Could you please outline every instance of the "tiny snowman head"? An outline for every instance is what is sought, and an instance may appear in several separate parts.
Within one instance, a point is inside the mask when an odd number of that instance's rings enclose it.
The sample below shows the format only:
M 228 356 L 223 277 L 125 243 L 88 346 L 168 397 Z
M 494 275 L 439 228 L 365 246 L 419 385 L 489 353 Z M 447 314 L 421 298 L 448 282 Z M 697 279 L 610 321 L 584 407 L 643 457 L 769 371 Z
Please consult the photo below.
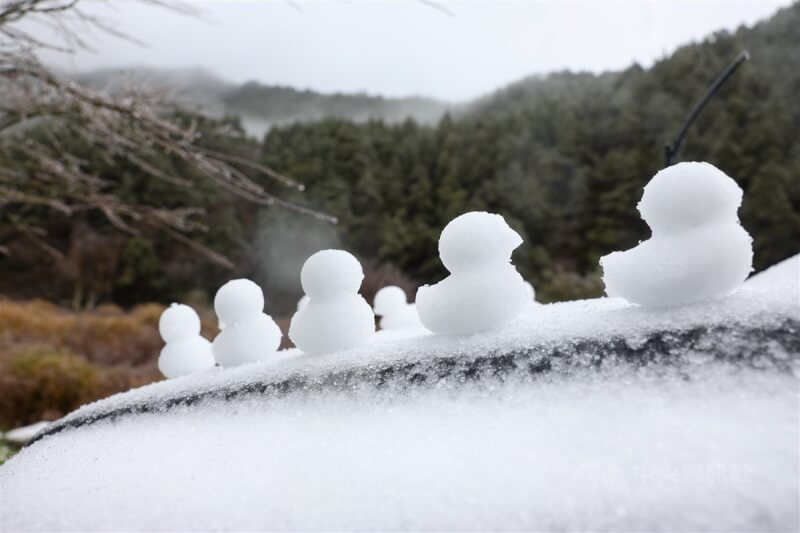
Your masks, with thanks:
M 446 225 L 441 234 L 439 241 L 439 253 L 444 266 L 452 273 L 476 265 L 509 264 L 512 253 L 523 241 L 519 234 L 510 227 L 501 215 L 493 214 L 486 212 L 469 212 L 455 218 Z
M 264 308 L 264 297 L 261 288 L 253 282 L 247 279 L 236 279 L 226 283 L 217 291 L 214 301 L 214 308 L 220 322 L 226 326 L 229 326 L 244 318 L 262 313 Z
M 713 165 L 703 162 L 683 162 L 666 168 L 657 173 L 644 188 L 643 196 L 637 207 L 642 217 L 649 225 L 654 235 L 679 232 L 712 223 L 738 222 L 737 212 L 742 200 L 742 191 L 735 181 Z
M 407 304 L 406 294 L 400 287 L 394 286 L 387 286 L 380 289 L 376 294 L 374 298 L 374 310 L 376 315 L 385 316 L 396 310 L 401 308 Z
M 174 303 L 162 313 L 159 320 L 159 332 L 161 336 L 166 343 L 174 342 L 184 338 L 200 335 L 201 323 L 198 315 L 192 308 L 186 305 Z
M 355 294 L 359 290 L 364 276 L 362 268 L 357 259 L 351 253 L 341 250 L 330 249 L 317 252 L 307 259 L 301 270 L 301 286 L 312 302 L 315 299 L 324 299 L 332 296 L 346 294 Z

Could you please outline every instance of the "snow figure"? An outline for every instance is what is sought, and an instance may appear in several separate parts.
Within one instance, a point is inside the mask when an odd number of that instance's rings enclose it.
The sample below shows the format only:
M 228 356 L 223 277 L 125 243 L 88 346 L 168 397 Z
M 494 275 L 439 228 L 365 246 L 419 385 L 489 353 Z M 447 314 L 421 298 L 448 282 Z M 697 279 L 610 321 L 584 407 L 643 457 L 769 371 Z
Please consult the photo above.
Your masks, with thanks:
M 204 371 L 214 367 L 215 363 L 210 341 L 200 336 L 201 325 L 199 317 L 190 306 L 174 303 L 161 314 L 159 322 L 159 332 L 166 344 L 160 353 L 158 361 L 158 368 L 165 377 L 172 378 Z
M 310 299 L 307 295 L 303 295 L 298 301 L 296 311 L 299 311 L 306 307 Z
M 292 317 L 288 336 L 302 352 L 313 355 L 338 351 L 356 347 L 368 340 L 375 331 L 374 315 L 370 306 L 358 292 L 364 276 L 361 265 L 354 256 L 344 250 L 323 250 L 314 254 L 306 260 L 301 272 L 301 284 L 310 301 Z
M 658 172 L 645 187 L 642 198 L 637 207 L 642 217 L 651 228 L 651 238 L 624 252 L 615 252 L 601 258 L 606 294 L 646 306 L 666 306 L 691 302 L 730 293 L 742 284 L 752 269 L 752 239 L 739 223 L 737 212 L 742 200 L 742 190 L 729 176 L 709 163 L 687 162 L 671 166 Z
M 220 322 L 224 327 L 214 340 L 212 346 L 215 359 L 221 366 L 230 367 L 256 361 L 276 351 L 280 345 L 282 333 L 271 317 L 263 312 L 264 304 L 263 292 L 258 285 L 247 279 L 236 279 L 228 282 L 217 291 L 214 302 L 214 306 Z
M 374 310 L 376 315 L 381 316 L 380 323 L 380 327 L 385 330 L 395 329 L 418 328 L 422 326 L 415 305 L 407 303 L 406 295 L 402 288 L 395 286 L 387 286 L 380 289 L 376 294 L 374 300 Z
M 510 261 L 513 250 L 522 243 L 521 237 L 510 228 L 502 216 L 485 212 L 469 212 L 452 220 L 442 231 L 439 242 L 439 254 L 444 265 L 451 274 L 442 281 L 432 286 L 423 286 L 418 291 L 416 301 L 418 312 L 423 325 L 434 333 L 445 334 L 468 334 L 496 328 L 514 319 L 526 306 L 529 300 L 524 281 Z
M 536 300 L 536 295 L 534 287 L 531 282 L 525 281 L 524 284 L 525 284 L 526 294 L 529 301 L 534 304 L 539 304 Z

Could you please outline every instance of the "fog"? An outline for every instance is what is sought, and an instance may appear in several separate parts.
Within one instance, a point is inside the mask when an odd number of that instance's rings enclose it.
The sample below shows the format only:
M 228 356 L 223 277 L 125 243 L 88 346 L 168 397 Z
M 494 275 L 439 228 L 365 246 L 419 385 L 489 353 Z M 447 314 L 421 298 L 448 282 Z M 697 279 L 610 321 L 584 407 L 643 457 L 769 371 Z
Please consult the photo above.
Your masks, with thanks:
M 361 0 L 344 1 L 220 0 L 190 3 L 202 12 L 199 17 L 189 17 L 136 2 L 82 3 L 86 11 L 116 22 L 116 29 L 136 37 L 147 46 L 98 34 L 84 36 L 94 49 L 71 56 L 50 51 L 44 59 L 58 67 L 74 70 L 127 66 L 182 67 L 203 67 L 232 82 L 253 80 L 329 92 L 365 92 L 394 96 L 423 95 L 450 101 L 466 101 L 526 75 L 562 69 L 600 71 L 623 68 L 634 62 L 647 66 L 681 45 L 699 39 L 716 30 L 729 29 L 767 17 L 789 1 L 757 0 L 661 0 L 601 2 L 579 1 L 439 1 L 399 0 L 372 2 Z M 51 30 L 41 28 L 43 38 Z

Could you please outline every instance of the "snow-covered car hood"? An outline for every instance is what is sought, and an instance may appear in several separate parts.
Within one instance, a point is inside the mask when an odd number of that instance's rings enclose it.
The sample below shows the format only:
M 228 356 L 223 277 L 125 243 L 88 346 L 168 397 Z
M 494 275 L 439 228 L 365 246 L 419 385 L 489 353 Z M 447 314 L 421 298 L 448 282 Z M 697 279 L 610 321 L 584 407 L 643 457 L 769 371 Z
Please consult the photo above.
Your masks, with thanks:
M 643 309 L 612 298 L 533 306 L 505 329 L 464 337 L 434 336 L 423 331 L 383 332 L 364 348 L 315 358 L 288 351 L 263 362 L 153 384 L 85 406 L 45 429 L 29 446 L 0 469 L 0 529 L 19 530 L 443 529 L 456 530 L 796 530 L 800 525 L 800 380 L 800 264 L 795 258 L 753 278 L 729 297 L 673 308 Z

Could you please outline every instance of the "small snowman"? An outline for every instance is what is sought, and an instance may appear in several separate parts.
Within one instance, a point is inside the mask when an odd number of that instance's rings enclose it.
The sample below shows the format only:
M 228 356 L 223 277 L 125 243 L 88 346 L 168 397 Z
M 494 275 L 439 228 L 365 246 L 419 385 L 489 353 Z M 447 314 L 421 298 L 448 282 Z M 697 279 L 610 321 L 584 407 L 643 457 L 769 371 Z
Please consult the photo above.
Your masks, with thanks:
M 624 252 L 614 252 L 600 259 L 607 296 L 624 298 L 632 303 L 648 306 L 666 306 L 686 303 L 727 294 L 739 287 L 752 270 L 752 239 L 740 224 L 737 212 L 744 194 L 734 180 L 709 163 L 687 162 L 671 166 L 658 172 L 645 187 L 637 208 L 652 230 L 651 238 Z
M 215 363 L 210 342 L 200 335 L 201 323 L 198 315 L 190 306 L 174 303 L 161 314 L 159 321 L 159 332 L 166 344 L 160 353 L 158 361 L 158 368 L 165 377 L 172 378 L 197 373 L 213 368 Z
M 531 282 L 525 281 L 524 282 L 527 297 L 530 303 L 535 304 L 539 304 L 536 300 L 536 295 L 534 287 Z
M 374 298 L 374 311 L 376 315 L 381 316 L 380 322 L 380 326 L 382 330 L 398 329 L 417 328 L 422 326 L 418 316 L 416 306 L 407 302 L 406 295 L 402 288 L 395 286 L 387 286 L 380 289 L 376 294 Z
M 289 337 L 302 352 L 312 355 L 328 353 L 357 347 L 367 341 L 375 332 L 374 315 L 370 306 L 358 292 L 364 276 L 361 265 L 354 256 L 344 250 L 323 250 L 314 254 L 306 260 L 301 272 L 301 284 L 309 299 L 307 304 L 299 309 L 292 319 L 289 330 Z
M 281 341 L 282 333 L 272 318 L 263 312 L 264 306 L 264 297 L 260 286 L 247 279 L 236 279 L 228 282 L 217 291 L 214 302 L 214 306 L 220 322 L 224 327 L 214 340 L 212 346 L 215 359 L 223 367 L 235 366 L 256 361 L 277 351 Z
M 444 265 L 452 274 L 434 286 L 423 286 L 418 291 L 416 301 L 418 313 L 423 325 L 432 332 L 440 334 L 469 334 L 496 328 L 516 318 L 526 306 L 529 300 L 524 281 L 511 262 L 511 254 L 522 242 L 521 236 L 510 228 L 502 216 L 485 212 L 469 212 L 452 220 L 442 231 L 439 242 L 439 254 Z
M 310 299 L 308 295 L 304 295 L 298 300 L 297 304 L 296 311 L 299 311 L 306 307 Z

